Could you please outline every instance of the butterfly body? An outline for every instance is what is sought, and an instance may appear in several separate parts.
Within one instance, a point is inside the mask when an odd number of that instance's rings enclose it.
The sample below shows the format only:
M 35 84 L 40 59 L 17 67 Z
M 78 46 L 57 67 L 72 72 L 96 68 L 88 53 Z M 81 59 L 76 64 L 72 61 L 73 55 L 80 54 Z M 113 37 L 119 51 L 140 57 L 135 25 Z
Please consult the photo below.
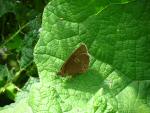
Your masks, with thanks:
M 85 44 L 81 44 L 79 48 L 76 49 L 66 61 L 62 66 L 59 72 L 59 74 L 63 76 L 68 75 L 73 75 L 86 72 L 88 68 L 89 64 L 89 57 L 86 45 Z

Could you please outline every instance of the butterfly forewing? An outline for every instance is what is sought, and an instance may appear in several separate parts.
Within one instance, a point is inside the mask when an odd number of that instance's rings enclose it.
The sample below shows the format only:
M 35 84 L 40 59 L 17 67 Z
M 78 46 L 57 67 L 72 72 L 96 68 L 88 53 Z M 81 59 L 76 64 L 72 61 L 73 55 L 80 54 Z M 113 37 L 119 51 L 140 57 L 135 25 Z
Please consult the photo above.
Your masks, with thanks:
M 82 73 L 86 72 L 87 68 L 88 70 L 89 62 L 89 57 L 86 46 L 85 44 L 81 44 L 79 48 L 76 49 L 64 64 L 63 64 L 59 73 L 60 74 L 63 76 L 66 75 L 73 75 L 78 73 Z

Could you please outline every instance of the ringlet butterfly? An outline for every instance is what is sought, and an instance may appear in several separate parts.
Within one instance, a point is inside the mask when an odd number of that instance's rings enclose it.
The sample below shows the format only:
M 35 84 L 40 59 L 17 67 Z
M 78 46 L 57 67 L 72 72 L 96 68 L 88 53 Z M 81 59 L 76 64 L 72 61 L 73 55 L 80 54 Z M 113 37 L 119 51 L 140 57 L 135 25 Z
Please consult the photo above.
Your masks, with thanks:
M 89 58 L 88 51 L 86 45 L 82 43 L 81 45 L 80 43 L 80 47 L 77 48 L 70 56 L 65 62 L 62 66 L 59 72 L 57 73 L 60 74 L 62 76 L 68 75 L 72 75 L 73 77 L 73 75 L 83 73 L 87 71 L 89 64 Z

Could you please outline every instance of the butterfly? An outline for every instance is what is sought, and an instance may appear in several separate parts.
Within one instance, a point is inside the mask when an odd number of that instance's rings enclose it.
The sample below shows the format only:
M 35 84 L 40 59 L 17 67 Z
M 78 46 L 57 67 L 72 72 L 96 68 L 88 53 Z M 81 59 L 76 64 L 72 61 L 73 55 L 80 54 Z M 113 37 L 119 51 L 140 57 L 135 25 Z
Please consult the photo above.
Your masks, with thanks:
M 82 43 L 70 56 L 65 62 L 62 66 L 59 72 L 57 73 L 60 74 L 62 76 L 69 75 L 73 75 L 82 73 L 86 72 L 89 66 L 89 58 L 88 51 L 86 45 Z

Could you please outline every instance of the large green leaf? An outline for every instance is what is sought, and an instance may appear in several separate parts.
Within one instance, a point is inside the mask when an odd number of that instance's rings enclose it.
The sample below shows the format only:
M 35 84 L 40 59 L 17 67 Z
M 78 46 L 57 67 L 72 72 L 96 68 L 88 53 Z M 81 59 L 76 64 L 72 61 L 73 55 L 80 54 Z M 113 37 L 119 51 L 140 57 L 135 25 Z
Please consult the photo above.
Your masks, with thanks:
M 128 113 L 149 113 L 150 109 L 150 61 L 149 57 L 150 53 L 150 14 L 149 16 L 150 8 L 150 2 L 147 0 L 141 0 L 130 2 L 127 0 L 111 0 L 107 1 L 103 0 L 99 1 L 93 0 L 79 0 L 75 1 L 65 0 L 53 0 L 46 6 L 43 16 L 43 22 L 40 35 L 40 39 L 36 45 L 34 54 L 41 82 L 34 84 L 32 88 L 28 85 L 23 88 L 23 91 L 19 93 L 16 99 L 16 103 L 12 104 L 1 109 L 0 113 L 12 113 L 16 112 L 21 113 L 31 112 L 40 113 L 59 113 L 63 112 L 74 113 Z M 80 45 L 80 43 L 85 43 L 89 51 L 90 59 L 90 65 L 87 72 L 74 77 L 62 77 L 56 74 L 62 65 L 72 52 L 72 51 Z
M 148 113 L 150 110 L 150 100 L 149 102 L 150 94 L 150 58 L 149 60 L 150 52 L 150 14 L 149 16 L 150 8 L 150 2 L 147 0 L 140 0 L 132 2 L 124 1 L 128 4 L 114 4 L 115 1 L 107 3 L 106 1 L 82 0 L 73 1 L 65 0 L 53 0 L 45 9 L 43 19 L 42 30 L 40 35 L 40 39 L 36 45 L 34 54 L 40 77 L 42 83 L 37 87 L 33 88 L 30 97 L 29 102 L 34 111 L 46 113 L 51 112 L 55 113 L 68 112 L 74 113 L 77 112 L 84 112 L 93 113 L 91 112 L 104 113 L 116 112 L 123 113 Z M 58 76 L 57 73 L 64 62 L 69 56 L 74 49 L 78 47 L 80 43 L 85 43 L 88 47 L 90 58 L 90 65 L 89 70 L 85 73 L 72 78 Z

